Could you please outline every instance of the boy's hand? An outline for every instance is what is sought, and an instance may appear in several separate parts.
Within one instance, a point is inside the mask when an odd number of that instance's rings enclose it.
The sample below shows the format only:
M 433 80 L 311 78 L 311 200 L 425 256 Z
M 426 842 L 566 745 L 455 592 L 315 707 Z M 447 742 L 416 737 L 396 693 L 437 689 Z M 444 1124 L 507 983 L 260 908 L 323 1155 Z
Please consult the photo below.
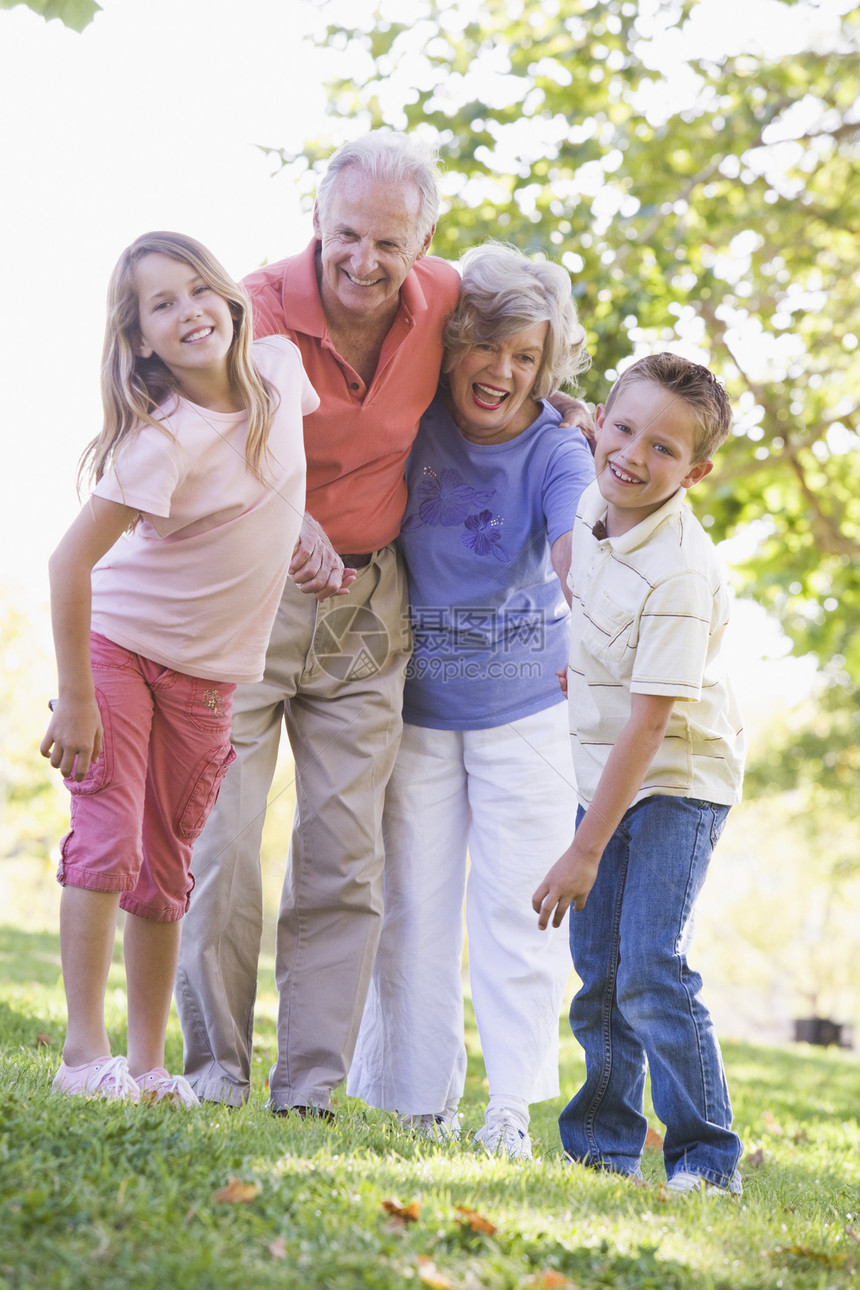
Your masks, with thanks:
M 97 703 L 93 697 L 92 701 L 55 701 L 53 713 L 47 732 L 40 746 L 41 755 L 50 761 L 52 766 L 59 769 L 64 778 L 73 778 L 80 783 L 85 777 L 91 765 L 98 761 L 102 751 L 103 737 L 103 728 Z
M 566 700 L 568 697 L 568 681 L 567 668 L 556 671 L 561 691 Z
M 599 861 L 582 854 L 574 841 L 548 873 L 534 894 L 532 901 L 533 910 L 539 915 L 538 925 L 541 930 L 546 930 L 552 916 L 552 926 L 559 927 L 568 908 L 580 910 L 584 907 L 598 871 Z

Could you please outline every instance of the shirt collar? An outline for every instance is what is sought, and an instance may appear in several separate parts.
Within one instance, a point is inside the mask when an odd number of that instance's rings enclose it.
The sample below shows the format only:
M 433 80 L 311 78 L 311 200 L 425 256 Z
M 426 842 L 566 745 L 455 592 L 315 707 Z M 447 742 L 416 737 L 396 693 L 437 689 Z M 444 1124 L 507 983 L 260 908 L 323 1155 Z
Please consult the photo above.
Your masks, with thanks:
M 681 488 L 658 509 L 637 525 L 623 534 L 615 537 L 607 536 L 605 532 L 606 505 L 595 480 L 583 494 L 581 516 L 598 541 L 607 541 L 613 550 L 620 554 L 629 553 L 645 543 L 666 519 L 681 512 L 685 504 L 686 490 Z

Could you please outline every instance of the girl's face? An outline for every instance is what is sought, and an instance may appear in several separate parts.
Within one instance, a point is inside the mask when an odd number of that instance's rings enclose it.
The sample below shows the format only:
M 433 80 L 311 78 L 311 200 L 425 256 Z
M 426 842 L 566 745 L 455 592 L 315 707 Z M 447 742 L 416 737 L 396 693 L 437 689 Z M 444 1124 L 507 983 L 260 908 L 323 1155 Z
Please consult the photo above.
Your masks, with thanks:
M 227 357 L 233 341 L 233 321 L 227 301 L 210 286 L 189 263 L 154 252 L 142 257 L 134 271 L 139 313 L 139 340 L 136 351 L 143 359 L 156 354 L 174 375 L 182 392 L 194 398 L 207 378 L 223 379 L 227 372 Z

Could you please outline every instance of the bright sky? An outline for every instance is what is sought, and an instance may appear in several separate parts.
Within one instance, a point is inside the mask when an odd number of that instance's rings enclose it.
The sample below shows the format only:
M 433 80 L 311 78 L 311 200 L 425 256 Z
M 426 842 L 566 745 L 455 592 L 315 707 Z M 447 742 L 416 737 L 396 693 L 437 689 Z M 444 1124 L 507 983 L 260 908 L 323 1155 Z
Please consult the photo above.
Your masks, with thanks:
M 98 378 L 107 278 L 122 248 L 149 228 L 171 228 L 190 233 L 206 243 L 235 276 L 300 249 L 310 235 L 310 218 L 302 214 L 290 185 L 256 145 L 296 149 L 322 132 L 325 103 L 320 58 L 301 38 L 320 11 L 314 0 L 104 0 L 104 12 L 80 35 L 22 8 L 0 12 L 0 168 L 5 196 L 0 211 L 0 249 L 4 302 L 0 324 L 0 367 L 4 404 L 4 467 L 0 481 L 0 587 L 37 606 L 47 600 L 46 558 L 78 509 L 73 480 L 79 452 L 100 426 Z M 786 19 L 775 29 L 772 0 L 706 0 L 697 29 L 702 48 L 713 53 L 714 28 L 738 34 L 738 47 L 788 38 Z M 344 12 L 356 17 L 371 7 L 367 0 L 343 0 Z M 670 33 L 662 49 L 677 58 L 677 33 Z M 384 0 L 402 18 L 410 0 Z M 844 0 L 824 0 L 832 15 L 848 7 Z M 461 0 L 464 12 L 481 8 L 472 0 Z

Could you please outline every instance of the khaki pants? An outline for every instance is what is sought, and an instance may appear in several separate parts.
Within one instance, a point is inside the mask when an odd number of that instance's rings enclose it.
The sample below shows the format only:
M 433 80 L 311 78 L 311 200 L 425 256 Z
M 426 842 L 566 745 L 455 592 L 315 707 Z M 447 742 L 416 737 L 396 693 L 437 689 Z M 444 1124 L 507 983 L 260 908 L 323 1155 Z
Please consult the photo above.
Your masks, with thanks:
M 176 994 L 185 1047 L 185 1073 L 201 1098 L 238 1105 L 249 1096 L 253 1017 L 262 927 L 260 848 L 267 796 L 274 775 L 283 718 L 295 759 L 297 804 L 278 921 L 275 973 L 279 996 L 277 1060 L 269 1076 L 272 1106 L 316 1105 L 324 1108 L 349 1069 L 381 928 L 383 855 L 381 822 L 384 793 L 400 741 L 403 680 L 410 647 L 405 574 L 393 548 L 385 548 L 359 574 L 349 594 L 320 604 L 288 582 L 271 635 L 264 681 L 236 688 L 231 736 L 237 756 L 226 777 L 216 807 L 194 850 L 192 866 L 196 884 L 184 925 Z

